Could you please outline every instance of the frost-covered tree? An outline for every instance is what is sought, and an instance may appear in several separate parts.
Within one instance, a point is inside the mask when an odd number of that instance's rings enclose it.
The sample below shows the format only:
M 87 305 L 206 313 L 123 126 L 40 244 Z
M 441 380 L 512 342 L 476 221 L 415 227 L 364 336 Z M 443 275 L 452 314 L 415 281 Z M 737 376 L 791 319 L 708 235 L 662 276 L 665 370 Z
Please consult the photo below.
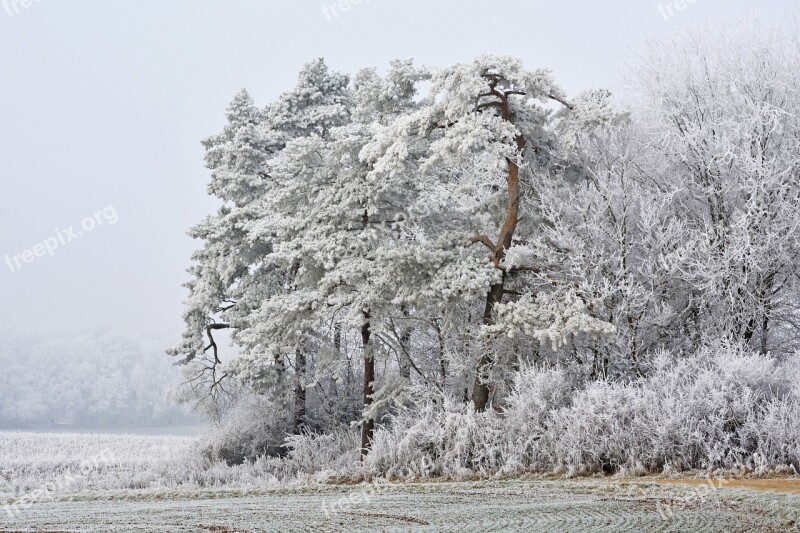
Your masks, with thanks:
M 477 410 L 484 410 L 489 400 L 491 383 L 490 373 L 498 358 L 497 337 L 513 332 L 496 321 L 498 307 L 507 296 L 520 296 L 519 288 L 528 291 L 532 286 L 525 282 L 525 273 L 540 274 L 541 266 L 511 260 L 506 256 L 537 232 L 537 219 L 522 220 L 521 205 L 537 193 L 531 186 L 532 176 L 545 175 L 558 180 L 566 165 L 560 156 L 562 137 L 569 138 L 582 129 L 608 119 L 608 112 L 600 102 L 583 99 L 578 107 L 569 102 L 546 70 L 528 71 L 516 58 L 487 56 L 470 63 L 434 70 L 431 94 L 424 107 L 399 118 L 387 139 L 378 139 L 383 145 L 376 166 L 385 172 L 414 174 L 419 192 L 414 212 L 424 213 L 416 225 L 441 243 L 438 265 L 439 297 L 443 300 L 452 295 L 465 296 L 483 292 L 482 321 L 484 338 L 488 339 L 477 364 L 471 400 Z M 560 321 L 569 326 L 588 327 L 590 331 L 602 330 L 584 310 L 578 311 L 587 321 L 569 321 L 560 316 L 552 298 L 547 316 L 541 315 L 536 328 L 552 332 L 552 325 Z M 536 294 L 543 291 L 534 288 L 529 297 L 514 303 L 516 309 L 526 308 L 530 315 L 539 313 Z M 471 242 L 482 245 L 489 256 L 466 248 Z M 552 102 L 563 108 L 558 114 L 549 106 Z M 418 288 L 408 287 L 406 291 L 435 286 L 423 283 Z M 526 287 L 511 288 L 517 280 Z M 572 331 L 562 330 L 559 335 L 568 335 Z
M 263 110 L 258 110 L 245 90 L 236 95 L 227 112 L 228 123 L 223 132 L 204 141 L 207 165 L 212 172 L 209 192 L 224 202 L 220 210 L 192 229 L 190 235 L 204 241 L 204 248 L 194 255 L 195 264 L 190 270 L 193 278 L 188 284 L 190 294 L 184 317 L 187 325 L 183 342 L 170 352 L 182 356 L 189 378 L 187 390 L 190 397 L 197 391 L 210 390 L 213 400 L 234 368 L 224 368 L 213 333 L 217 330 L 232 328 L 234 341 L 246 357 L 262 348 L 258 336 L 253 334 L 252 320 L 265 301 L 292 290 L 292 280 L 296 269 L 279 267 L 266 259 L 273 249 L 272 237 L 277 227 L 255 240 L 247 231 L 248 225 L 260 219 L 257 204 L 265 199 L 280 197 L 281 190 L 269 172 L 269 162 L 279 154 L 291 140 L 312 135 L 324 135 L 332 128 L 349 120 L 350 97 L 347 77 L 330 71 L 321 59 L 304 66 L 295 89 L 280 96 L 277 101 Z M 285 389 L 288 382 L 284 371 L 286 352 L 272 351 L 267 368 L 260 368 L 256 388 L 265 388 L 280 383 Z M 290 353 L 295 359 L 296 424 L 302 423 L 305 399 L 302 371 L 305 346 L 297 341 Z M 239 379 L 252 379 L 257 372 L 249 368 Z
M 273 249 L 267 260 L 279 268 L 294 270 L 292 290 L 265 301 L 248 336 L 257 335 L 267 351 L 273 351 L 323 330 L 325 323 L 360 331 L 363 360 L 363 390 L 362 451 L 369 448 L 376 414 L 373 408 L 376 350 L 373 335 L 381 330 L 383 321 L 393 309 L 394 295 L 403 282 L 385 259 L 386 253 L 399 238 L 390 223 L 413 189 L 404 176 L 376 172 L 360 154 L 375 133 L 404 111 L 414 107 L 415 83 L 425 75 L 407 62 L 396 61 L 383 79 L 373 70 L 364 70 L 357 75 L 353 85 L 354 102 L 353 119 L 348 124 L 332 129 L 327 136 L 314 135 L 297 137 L 270 164 L 270 173 L 279 185 L 279 192 L 256 204 L 261 216 L 249 228 L 252 240 L 271 238 Z M 340 362 L 338 351 L 322 350 L 320 356 L 333 355 L 334 359 L 319 360 L 315 366 L 319 371 L 328 372 Z M 258 365 L 259 355 L 245 360 L 248 366 Z
M 796 53 L 791 53 L 785 36 L 738 28 L 716 41 L 692 35 L 676 44 L 656 47 L 641 74 L 639 93 L 631 118 L 610 128 L 597 128 L 576 137 L 575 151 L 583 159 L 582 171 L 567 182 L 539 181 L 546 238 L 553 246 L 542 246 L 549 264 L 555 264 L 587 293 L 599 297 L 598 314 L 616 326 L 616 334 L 591 348 L 592 375 L 628 376 L 645 374 L 648 360 L 660 347 L 692 353 L 701 345 L 723 341 L 743 342 L 760 351 L 790 352 L 796 348 L 796 277 L 798 184 L 796 174 Z M 574 358 L 581 364 L 584 359 L 577 350 Z
M 655 52 L 641 72 L 639 98 L 622 114 L 607 91 L 588 91 L 568 99 L 547 70 L 528 70 L 514 57 L 490 56 L 443 68 L 421 68 L 408 61 L 393 61 L 385 72 L 364 68 L 351 77 L 329 71 L 321 60 L 304 67 L 297 86 L 260 110 L 243 91 L 229 107 L 226 129 L 205 142 L 211 177 L 209 189 L 224 205 L 191 231 L 205 243 L 193 264 L 183 343 L 173 351 L 186 366 L 189 397 L 233 387 L 243 396 L 236 406 L 220 405 L 228 421 L 220 426 L 219 456 L 237 461 L 263 454 L 298 454 L 327 445 L 361 455 L 363 472 L 395 473 L 418 458 L 442 472 L 557 467 L 598 469 L 621 464 L 641 468 L 624 447 L 636 449 L 647 470 L 664 465 L 668 455 L 683 465 L 730 464 L 769 445 L 762 433 L 745 443 L 744 420 L 781 425 L 791 418 L 793 399 L 777 400 L 788 389 L 759 396 L 761 378 L 741 391 L 750 399 L 692 403 L 701 390 L 718 397 L 712 376 L 721 367 L 795 368 L 787 354 L 798 347 L 798 159 L 800 151 L 798 53 L 782 36 L 737 31 L 714 45 L 698 37 Z M 664 412 L 690 413 L 687 403 L 705 411 L 697 422 L 713 429 L 713 443 L 701 450 L 674 445 L 657 429 L 650 440 L 621 439 L 615 417 L 635 413 L 645 433 Z M 223 357 L 213 334 L 228 329 L 235 351 Z M 597 444 L 573 464 L 564 453 L 583 441 Z M 738 409 L 733 426 L 707 405 Z M 703 374 L 696 387 L 678 384 L 684 372 Z M 586 420 L 609 435 L 586 440 Z M 681 431 L 694 435 L 695 420 L 684 420 Z M 780 445 L 794 442 L 785 424 Z M 720 460 L 715 449 L 735 449 Z M 793 457 L 770 447 L 772 457 Z M 731 357 L 713 356 L 720 345 Z
M 797 75 L 800 57 L 794 44 L 782 33 L 749 22 L 721 32 L 712 40 L 706 35 L 690 35 L 672 48 L 655 49 L 640 76 L 644 100 L 640 120 L 648 129 L 651 152 L 649 171 L 661 190 L 671 193 L 670 214 L 681 223 L 681 246 L 657 258 L 664 269 L 674 273 L 670 305 L 684 312 L 682 329 L 694 343 L 699 339 L 729 339 L 746 342 L 763 352 L 795 350 L 797 346 L 797 272 L 800 187 L 798 172 L 800 165 L 800 79 Z M 671 334 L 678 339 L 682 332 L 673 330 Z
M 239 295 L 235 294 L 242 279 L 248 275 L 250 263 L 265 252 L 245 241 L 241 226 L 248 218 L 247 209 L 248 203 L 267 191 L 261 173 L 264 163 L 270 155 L 270 149 L 261 129 L 263 115 L 245 90 L 238 93 L 228 107 L 226 115 L 228 123 L 221 134 L 205 139 L 206 165 L 211 171 L 211 178 L 208 188 L 209 193 L 224 202 L 218 212 L 209 216 L 190 230 L 189 235 L 204 242 L 204 247 L 193 255 L 194 264 L 188 271 L 193 277 L 186 285 L 190 292 L 184 315 L 186 326 L 181 343 L 168 353 L 182 358 L 179 363 L 186 365 L 187 385 L 187 398 L 196 401 L 203 399 L 207 388 L 213 401 L 220 397 L 227 374 L 222 372 L 219 348 L 214 337 L 214 331 L 229 328 L 231 321 L 224 315 L 232 310 Z
M 614 334 L 589 339 L 571 338 L 567 359 L 559 361 L 588 369 L 591 377 L 622 377 L 643 374 L 647 356 L 670 341 L 672 328 L 679 327 L 680 313 L 671 306 L 671 293 L 676 272 L 665 269 L 657 258 L 671 253 L 683 243 L 682 225 L 675 220 L 670 209 L 671 195 L 653 186 L 648 167 L 648 148 L 644 135 L 629 118 L 621 114 L 617 119 L 579 135 L 573 146 L 574 153 L 581 159 L 580 171 L 567 180 L 537 180 L 537 212 L 542 220 L 542 230 L 535 242 L 539 260 L 551 274 L 570 280 L 579 292 L 592 300 L 594 315 L 615 326 Z M 676 349 L 687 346 L 674 344 Z

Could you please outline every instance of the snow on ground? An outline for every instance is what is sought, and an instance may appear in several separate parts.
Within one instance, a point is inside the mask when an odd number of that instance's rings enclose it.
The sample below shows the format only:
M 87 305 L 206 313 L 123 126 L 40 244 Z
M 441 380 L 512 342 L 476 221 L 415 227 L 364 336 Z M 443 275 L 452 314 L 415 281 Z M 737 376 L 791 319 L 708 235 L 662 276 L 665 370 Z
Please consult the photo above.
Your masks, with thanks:
M 74 531 L 99 532 L 122 531 L 213 531 L 222 533 L 276 531 L 570 531 L 765 531 L 784 532 L 796 527 L 800 496 L 789 494 L 756 493 L 726 489 L 711 492 L 702 497 L 690 486 L 660 486 L 639 482 L 622 483 L 594 480 L 590 481 L 485 481 L 479 482 L 336 486 L 274 491 L 147 491 L 87 496 L 73 501 L 67 500 L 39 503 L 22 510 L 13 521 L 4 515 L 0 520 L 0 531 Z
M 621 531 L 791 531 L 800 520 L 800 498 L 794 481 L 750 487 L 739 482 L 666 485 L 651 479 L 621 480 L 528 480 L 468 482 L 384 483 L 341 485 L 276 486 L 276 480 L 263 478 L 256 467 L 229 467 L 205 464 L 199 459 L 195 439 L 145 436 L 0 433 L 0 533 L 43 531 L 97 532 L 124 531 L 204 532 L 323 531 Z
M 0 497 L 21 497 L 46 491 L 64 493 L 97 489 L 123 489 L 162 486 L 196 468 L 193 464 L 194 452 L 197 439 L 188 437 L 94 434 L 0 432 Z

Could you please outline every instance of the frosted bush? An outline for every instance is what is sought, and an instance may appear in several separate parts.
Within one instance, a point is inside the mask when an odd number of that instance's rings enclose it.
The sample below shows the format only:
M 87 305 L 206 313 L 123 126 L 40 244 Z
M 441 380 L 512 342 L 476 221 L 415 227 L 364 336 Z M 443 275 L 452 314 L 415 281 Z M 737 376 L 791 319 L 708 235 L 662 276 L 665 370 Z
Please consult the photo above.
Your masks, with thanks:
M 502 453 L 504 440 L 502 420 L 494 412 L 476 413 L 471 406 L 460 403 L 448 397 L 443 397 L 437 402 L 427 402 L 418 408 L 402 410 L 392 417 L 391 423 L 376 431 L 372 449 L 365 461 L 364 468 L 371 475 L 378 475 L 390 478 L 405 478 L 440 477 L 461 478 L 480 473 L 494 472 L 500 469 L 503 463 Z
M 360 435 L 355 431 L 335 431 L 327 434 L 304 433 L 300 435 L 289 436 L 284 446 L 289 450 L 286 462 L 293 473 L 298 474 L 322 474 L 318 477 L 325 479 L 326 475 L 335 476 L 352 475 L 358 467 L 359 457 Z
M 318 483 L 376 478 L 411 479 L 440 477 L 458 479 L 530 472 L 588 475 L 598 472 L 654 473 L 692 470 L 754 472 L 800 472 L 800 398 L 797 387 L 800 365 L 796 356 L 781 360 L 763 355 L 750 355 L 734 346 L 701 349 L 697 355 L 678 357 L 662 353 L 650 363 L 651 375 L 629 382 L 589 381 L 568 369 L 522 368 L 499 409 L 477 414 L 472 405 L 431 389 L 411 388 L 414 404 L 399 408 L 376 428 L 372 448 L 362 464 L 359 460 L 360 441 L 357 429 L 278 436 L 269 414 L 252 402 L 215 435 L 224 437 L 198 446 L 195 440 L 185 438 L 84 435 L 0 434 L 0 456 L 5 458 L 0 470 L 0 492 L 10 496 L 34 490 L 53 480 L 71 479 L 65 491 L 165 488 L 183 486 L 208 487 L 269 487 L 279 484 Z M 220 459 L 224 449 L 246 450 L 252 457 L 233 465 Z M 280 453 L 264 453 L 265 448 L 233 447 L 260 441 L 281 448 Z M 93 456 L 99 458 L 85 475 L 76 475 Z
M 506 400 L 505 421 L 507 428 L 508 448 L 506 460 L 506 470 L 523 470 L 531 466 L 544 464 L 547 460 L 536 452 L 542 447 L 540 441 L 550 424 L 550 417 L 553 410 L 569 406 L 572 402 L 573 393 L 578 387 L 578 378 L 563 369 L 538 369 L 534 367 L 524 368 L 515 376 L 513 390 Z
M 224 461 L 229 464 L 240 464 L 264 456 L 278 456 L 285 453 L 284 441 L 292 428 L 292 422 L 286 408 L 269 398 L 257 395 L 250 395 L 242 397 L 233 408 L 230 414 L 205 436 L 204 456 L 210 461 Z
M 376 432 L 374 446 L 363 467 L 369 474 L 406 478 L 443 476 L 461 478 L 477 474 L 562 471 L 576 475 L 604 472 L 655 473 L 664 471 L 696 469 L 762 471 L 766 468 L 788 466 L 800 471 L 800 400 L 796 386 L 800 376 L 797 356 L 781 362 L 768 355 L 750 354 L 737 346 L 723 345 L 716 348 L 704 348 L 692 357 L 677 357 L 661 352 L 653 362 L 651 375 L 631 382 L 594 381 L 584 385 L 580 378 L 562 369 L 523 368 L 517 375 L 502 412 L 476 413 L 469 406 L 449 398 L 426 398 L 418 406 L 401 411 Z
M 796 397 L 789 398 L 772 399 L 764 409 L 763 418 L 750 429 L 758 438 L 758 453 L 766 465 L 778 465 L 785 464 L 790 465 L 795 473 L 800 472 L 800 403 Z
M 790 417 L 800 406 L 800 399 L 787 385 L 798 378 L 792 367 L 783 368 L 772 358 L 762 355 L 746 355 L 737 347 L 723 347 L 716 353 L 706 348 L 693 358 L 673 360 L 671 365 L 661 361 L 651 377 L 626 385 L 619 385 L 601 382 L 592 384 L 577 393 L 572 406 L 554 411 L 550 437 L 553 458 L 572 471 L 616 470 L 621 467 L 659 471 L 667 465 L 677 469 L 752 468 L 755 458 L 765 458 L 772 466 L 796 463 L 800 426 Z

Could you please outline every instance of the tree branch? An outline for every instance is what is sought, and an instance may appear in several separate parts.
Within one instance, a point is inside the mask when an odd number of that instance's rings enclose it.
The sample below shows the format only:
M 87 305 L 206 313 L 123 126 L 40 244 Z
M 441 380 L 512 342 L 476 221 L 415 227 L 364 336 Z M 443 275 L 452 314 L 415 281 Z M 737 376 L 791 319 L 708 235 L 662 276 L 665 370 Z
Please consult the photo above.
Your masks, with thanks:
M 490 251 L 494 252 L 496 247 L 495 245 L 488 236 L 479 234 L 477 234 L 471 238 L 471 243 L 483 243 Z
M 206 352 L 213 347 L 213 354 L 215 365 L 221 362 L 218 356 L 218 348 L 214 338 L 211 331 L 216 330 L 231 328 L 229 324 L 218 323 L 214 323 L 206 326 L 206 333 L 210 343 L 204 350 Z

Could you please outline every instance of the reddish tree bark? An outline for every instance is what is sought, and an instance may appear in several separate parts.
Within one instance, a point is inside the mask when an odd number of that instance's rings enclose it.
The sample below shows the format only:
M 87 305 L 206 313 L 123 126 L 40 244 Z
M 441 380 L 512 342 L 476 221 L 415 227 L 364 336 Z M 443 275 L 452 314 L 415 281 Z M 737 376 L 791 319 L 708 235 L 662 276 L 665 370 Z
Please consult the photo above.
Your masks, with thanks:
M 483 243 L 490 251 L 490 259 L 499 270 L 507 249 L 511 247 L 519 219 L 520 199 L 520 170 L 516 159 L 510 159 L 506 162 L 508 166 L 507 183 L 507 203 L 505 220 L 499 232 L 497 242 L 493 243 L 488 236 L 478 235 L 473 241 Z M 485 411 L 488 402 L 489 394 L 488 372 L 494 362 L 491 353 L 485 352 L 477 363 L 475 382 L 473 388 L 472 399 L 474 407 L 477 411 Z M 477 105 L 477 110 L 492 108 L 498 109 L 503 119 L 510 122 L 512 120 L 509 99 L 512 94 L 521 94 L 517 91 L 501 91 L 496 89 L 501 77 L 488 77 L 490 90 L 479 97 L 492 97 L 496 100 Z M 495 321 L 494 316 L 494 307 L 501 302 L 505 291 L 506 274 L 503 270 L 501 281 L 491 286 L 488 291 L 483 319 L 483 325 L 493 325 Z M 520 156 L 525 149 L 526 143 L 525 137 L 519 134 L 515 140 L 517 152 Z
M 364 316 L 365 323 L 362 326 L 361 332 L 364 361 L 364 372 L 363 403 L 365 412 L 372 403 L 374 391 L 375 371 L 375 363 L 371 348 L 370 340 L 371 334 L 369 321 L 370 317 L 369 313 L 365 311 Z M 361 460 L 363 460 L 371 447 L 374 431 L 374 419 L 370 418 L 366 418 L 362 420 L 361 443 Z

